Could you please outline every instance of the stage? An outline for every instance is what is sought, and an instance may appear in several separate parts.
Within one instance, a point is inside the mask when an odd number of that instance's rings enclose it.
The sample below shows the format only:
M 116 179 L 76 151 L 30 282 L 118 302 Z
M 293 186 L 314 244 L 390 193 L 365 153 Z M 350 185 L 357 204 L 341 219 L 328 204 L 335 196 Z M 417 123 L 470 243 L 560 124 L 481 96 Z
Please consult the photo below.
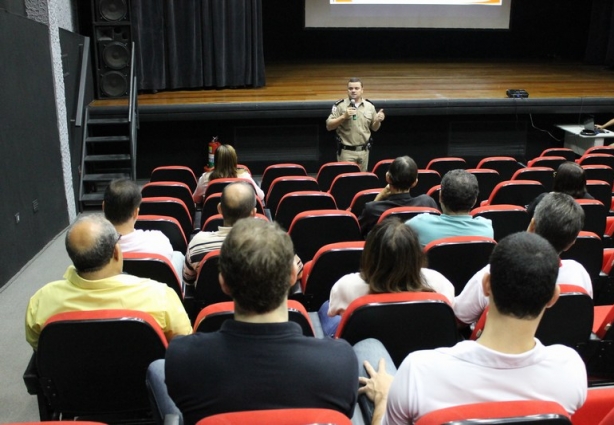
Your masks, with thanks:
M 142 121 L 289 118 L 326 117 L 334 101 L 346 95 L 345 87 L 348 77 L 356 76 L 362 79 L 364 86 L 364 95 L 389 116 L 486 114 L 523 114 L 614 113 L 614 71 L 603 67 L 557 61 L 489 62 L 482 61 L 416 61 L 333 63 L 274 63 L 266 65 L 266 86 L 261 88 L 198 89 L 143 93 L 138 96 L 140 117 Z M 125 105 L 125 99 L 101 99 L 93 102 L 92 106 L 104 109 Z M 510 99 L 506 95 L 506 89 L 525 89 L 529 94 L 529 98 Z

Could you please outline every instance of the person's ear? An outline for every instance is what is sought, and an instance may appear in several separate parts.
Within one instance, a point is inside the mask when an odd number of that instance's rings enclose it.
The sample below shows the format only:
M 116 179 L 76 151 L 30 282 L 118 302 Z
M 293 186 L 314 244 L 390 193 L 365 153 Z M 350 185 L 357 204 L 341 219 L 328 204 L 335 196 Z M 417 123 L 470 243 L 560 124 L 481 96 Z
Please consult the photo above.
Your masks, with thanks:
M 482 279 L 482 288 L 483 292 L 486 297 L 490 297 L 491 293 L 491 284 L 490 273 L 485 273 Z
M 219 203 L 218 202 L 217 207 L 218 214 L 223 215 L 222 212 L 221 207 L 221 203 Z
M 133 212 L 132 217 L 133 220 L 137 220 L 140 210 L 139 206 L 138 208 L 137 206 Z
M 531 220 L 527 229 L 527 232 L 531 233 L 535 233 L 535 221 L 534 216 Z
M 416 178 L 416 179 L 412 185 L 411 184 L 410 188 L 414 188 L 418 183 L 418 178 Z
M 387 184 L 391 184 L 392 182 L 392 178 L 391 180 L 390 173 L 388 172 L 386 172 L 385 177 Z
M 293 261 L 290 278 L 290 287 L 291 287 L 296 284 L 298 277 L 298 268 L 293 258 Z
M 545 308 L 549 308 L 553 306 L 557 301 L 560 295 L 560 288 L 558 284 L 556 284 L 555 287 L 554 293 L 550 301 L 546 304 Z
M 218 280 L 221 288 L 224 293 L 229 296 L 232 297 L 232 295 L 230 289 L 227 285 L 221 273 L 219 273 L 218 276 Z
M 255 208 L 251 211 L 250 216 L 251 217 L 255 217 L 257 213 L 257 208 Z

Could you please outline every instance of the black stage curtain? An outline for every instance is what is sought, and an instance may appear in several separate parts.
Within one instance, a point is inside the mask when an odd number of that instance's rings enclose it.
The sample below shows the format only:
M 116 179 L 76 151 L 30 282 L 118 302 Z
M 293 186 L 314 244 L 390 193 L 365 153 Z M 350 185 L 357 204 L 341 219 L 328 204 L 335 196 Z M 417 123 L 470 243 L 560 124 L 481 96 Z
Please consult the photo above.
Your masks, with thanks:
M 265 76 L 262 29 L 262 0 L 132 0 L 132 29 L 137 51 L 137 73 L 140 90 L 165 90 L 169 89 L 259 87 L 265 86 Z
M 603 64 L 609 67 L 614 67 L 614 8 L 611 0 L 593 0 L 592 5 L 591 16 L 587 46 L 585 56 L 585 61 L 590 64 Z

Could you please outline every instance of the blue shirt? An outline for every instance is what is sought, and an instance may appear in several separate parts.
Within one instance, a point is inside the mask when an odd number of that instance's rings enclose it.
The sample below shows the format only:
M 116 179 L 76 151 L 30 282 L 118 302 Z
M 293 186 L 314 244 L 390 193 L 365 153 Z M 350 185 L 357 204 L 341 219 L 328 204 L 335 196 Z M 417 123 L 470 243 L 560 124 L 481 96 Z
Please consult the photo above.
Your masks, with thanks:
M 425 213 L 416 216 L 406 222 L 417 234 L 422 248 L 434 240 L 446 237 L 459 236 L 480 236 L 493 238 L 494 234 L 491 220 L 481 217 L 473 217 L 470 215 L 451 215 L 445 214 L 437 215 Z

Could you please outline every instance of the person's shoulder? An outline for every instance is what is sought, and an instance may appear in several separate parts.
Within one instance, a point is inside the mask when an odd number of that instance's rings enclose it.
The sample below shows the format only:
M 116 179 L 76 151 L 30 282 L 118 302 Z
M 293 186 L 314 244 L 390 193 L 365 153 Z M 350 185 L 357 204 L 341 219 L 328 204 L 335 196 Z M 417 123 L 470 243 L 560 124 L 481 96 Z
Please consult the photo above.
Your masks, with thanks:
M 341 98 L 343 99 L 340 99 L 335 102 L 334 101 L 334 106 L 338 106 L 342 104 L 343 104 L 343 103 L 345 99 L 346 98 Z
M 363 100 L 364 102 L 369 104 L 374 107 L 374 106 L 373 102 L 366 98 L 363 98 Z

